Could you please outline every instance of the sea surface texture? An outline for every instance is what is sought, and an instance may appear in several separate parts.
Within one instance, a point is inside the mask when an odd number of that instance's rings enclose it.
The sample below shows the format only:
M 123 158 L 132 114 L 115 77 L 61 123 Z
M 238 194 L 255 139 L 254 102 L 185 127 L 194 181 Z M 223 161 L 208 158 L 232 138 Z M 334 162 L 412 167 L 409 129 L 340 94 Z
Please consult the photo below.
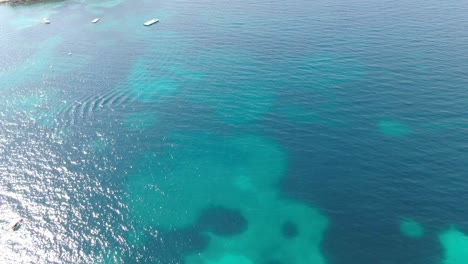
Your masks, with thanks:
M 381 0 L 310 0 L 195 0 L 72 0 L 0 7 L 0 263 L 303 264 L 468 264 L 468 3 L 464 0 Z M 5 229 L 9 222 L 21 216 L 25 222 L 16 233 Z M 159 17 L 160 23 L 144 28 L 144 21 Z M 51 24 L 41 24 L 41 18 L 49 18 Z

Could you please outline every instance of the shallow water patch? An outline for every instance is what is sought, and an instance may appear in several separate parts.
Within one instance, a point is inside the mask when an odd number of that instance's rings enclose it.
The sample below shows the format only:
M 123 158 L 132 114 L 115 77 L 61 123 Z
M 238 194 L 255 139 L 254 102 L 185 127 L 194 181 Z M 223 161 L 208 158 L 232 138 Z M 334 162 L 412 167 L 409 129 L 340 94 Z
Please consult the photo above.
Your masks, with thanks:
M 21 89 L 27 89 L 27 91 L 41 89 L 51 89 L 57 86 L 57 79 L 64 77 L 68 77 L 67 75 L 74 73 L 79 69 L 83 67 L 89 63 L 91 59 L 91 55 L 79 54 L 69 54 L 61 49 L 64 41 L 61 36 L 55 36 L 47 39 L 38 45 L 34 54 L 30 57 L 24 60 L 11 65 L 0 72 L 0 90 L 10 92 L 10 89 L 15 88 L 15 92 L 19 92 L 19 86 L 22 85 Z
M 381 133 L 386 136 L 395 137 L 403 137 L 408 135 L 412 132 L 411 131 L 410 127 L 403 123 L 399 121 L 395 120 L 382 120 L 378 122 L 378 128 L 380 132 Z
M 141 112 L 134 112 L 136 113 L 131 113 L 127 115 L 124 119 L 123 123 L 125 128 L 132 131 L 141 131 L 149 128 L 153 126 L 157 123 L 158 120 L 156 116 L 152 115 L 151 113 Z
M 173 80 L 159 74 L 158 68 L 149 57 L 145 59 L 141 59 L 136 62 L 132 68 L 127 78 L 127 82 L 126 83 L 129 88 L 129 92 L 136 98 L 141 101 L 150 102 L 160 99 L 166 96 L 174 95 L 179 89 L 179 84 Z
M 0 15 L 7 23 L 9 25 L 16 29 L 23 29 L 35 26 L 48 26 L 41 23 L 41 19 L 44 18 L 50 17 L 58 13 L 58 9 L 63 5 L 63 3 L 51 1 L 47 3 L 38 3 L 34 4 L 34 8 L 32 8 L 28 5 L 20 6 L 22 5 L 13 6 L 15 7 L 4 5 L 0 6 Z
M 196 134 L 175 135 L 171 138 L 173 147 L 177 145 L 177 149 L 169 149 L 166 154 L 158 156 L 148 152 L 140 158 L 140 163 L 135 169 L 133 174 L 129 176 L 127 190 L 131 217 L 137 221 L 146 225 L 165 229 L 185 227 L 195 223 L 202 211 L 214 205 L 229 208 L 237 208 L 249 200 L 258 199 L 258 194 L 271 192 L 277 186 L 285 168 L 286 162 L 284 154 L 278 146 L 267 139 L 253 136 L 225 137 L 194 133 Z M 236 181 L 240 177 L 248 180 L 250 188 L 239 188 Z
M 6 102 L 11 107 L 17 112 L 12 115 L 16 115 L 20 113 L 26 114 L 30 119 L 32 121 L 41 126 L 46 127 L 51 127 L 59 122 L 58 117 L 60 112 L 62 112 L 67 106 L 66 101 L 62 100 L 60 94 L 52 90 L 37 90 L 30 93 L 23 95 L 18 95 L 13 97 L 13 101 Z
M 34 80 L 41 77 L 46 70 L 50 69 L 54 54 L 59 46 L 63 42 L 63 38 L 59 37 L 51 37 L 39 45 L 37 50 L 33 56 L 22 62 L 14 65 L 0 72 L 0 83 L 2 89 L 6 89 L 9 87 L 13 87 L 19 83 Z
M 424 228 L 417 222 L 413 220 L 409 219 L 405 219 L 400 221 L 400 232 L 404 235 L 410 238 L 419 238 L 423 236 L 424 234 Z
M 468 263 L 468 236 L 452 226 L 452 227 L 439 234 L 439 240 L 444 250 L 444 257 L 443 264 L 455 264 Z
M 274 195 L 265 195 L 258 201 L 253 200 L 249 203 L 242 205 L 241 212 L 245 215 L 249 225 L 246 231 L 234 237 L 223 237 L 211 234 L 212 239 L 207 249 L 200 254 L 188 256 L 185 262 L 189 264 L 205 263 L 230 263 L 231 257 L 235 255 L 235 259 L 241 259 L 247 263 L 286 263 L 295 264 L 326 263 L 320 251 L 320 246 L 325 230 L 328 225 L 328 220 L 314 208 L 297 202 L 279 199 Z M 287 221 L 292 224 L 298 229 L 294 237 L 285 237 L 283 232 L 284 225 Z

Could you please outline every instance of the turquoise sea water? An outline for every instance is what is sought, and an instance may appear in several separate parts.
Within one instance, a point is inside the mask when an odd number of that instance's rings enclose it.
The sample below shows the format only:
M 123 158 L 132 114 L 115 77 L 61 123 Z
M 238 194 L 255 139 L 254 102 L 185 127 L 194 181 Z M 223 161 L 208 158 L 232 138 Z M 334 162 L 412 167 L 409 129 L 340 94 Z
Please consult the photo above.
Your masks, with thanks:
M 6 226 L 11 219 L 22 216 L 26 221 L 18 232 L 0 232 L 0 263 L 11 263 L 311 264 L 388 263 L 439 264 L 468 264 L 468 119 L 467 115 L 468 95 L 468 4 L 464 1 L 304 1 L 229 1 L 74 0 L 19 6 L 0 6 L 0 224 Z M 151 27 L 143 27 L 142 23 L 156 16 L 162 21 Z M 51 25 L 40 24 L 42 17 L 50 18 Z M 102 18 L 96 25 L 90 22 L 96 17 Z

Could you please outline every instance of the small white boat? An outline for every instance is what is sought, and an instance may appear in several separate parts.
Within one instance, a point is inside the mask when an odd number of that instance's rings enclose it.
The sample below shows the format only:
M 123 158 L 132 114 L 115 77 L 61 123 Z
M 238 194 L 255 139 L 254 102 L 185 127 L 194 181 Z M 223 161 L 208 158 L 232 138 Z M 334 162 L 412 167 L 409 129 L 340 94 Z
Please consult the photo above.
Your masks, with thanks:
M 44 18 L 40 21 L 44 24 L 50 24 L 50 21 L 46 18 Z
M 101 18 L 96 18 L 90 22 L 94 23 L 97 23 L 100 19 Z
M 10 222 L 5 228 L 8 231 L 15 231 L 19 230 L 24 221 L 22 218 L 17 218 Z
M 160 21 L 158 20 L 160 19 L 153 18 L 155 19 L 152 19 L 144 23 L 144 26 L 150 26 Z

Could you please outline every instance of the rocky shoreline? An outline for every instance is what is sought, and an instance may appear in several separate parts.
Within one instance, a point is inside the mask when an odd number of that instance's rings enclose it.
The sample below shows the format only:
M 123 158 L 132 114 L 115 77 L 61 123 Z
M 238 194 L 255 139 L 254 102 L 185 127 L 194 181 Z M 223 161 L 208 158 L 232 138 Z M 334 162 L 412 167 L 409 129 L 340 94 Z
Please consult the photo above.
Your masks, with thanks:
M 10 4 L 14 5 L 19 4 L 30 4 L 42 2 L 47 2 L 56 1 L 58 0 L 0 0 L 0 4 Z
M 28 0 L 0 0 L 0 3 L 5 4 L 18 4 L 29 3 L 32 1 Z

